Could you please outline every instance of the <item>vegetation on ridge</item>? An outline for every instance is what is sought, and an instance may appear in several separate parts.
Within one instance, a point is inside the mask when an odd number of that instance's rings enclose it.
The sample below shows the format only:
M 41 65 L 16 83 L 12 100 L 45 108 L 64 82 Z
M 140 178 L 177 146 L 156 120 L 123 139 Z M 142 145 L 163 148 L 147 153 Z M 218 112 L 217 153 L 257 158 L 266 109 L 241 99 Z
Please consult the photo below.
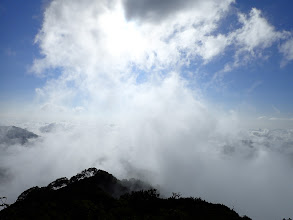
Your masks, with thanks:
M 152 188 L 147 189 L 141 184 L 141 191 L 130 191 L 129 183 L 125 184 L 107 172 L 91 168 L 69 179 L 65 178 L 61 178 L 51 183 L 46 187 L 34 187 L 23 192 L 15 203 L 6 208 L 0 212 L 0 219 L 6 220 L 11 219 L 206 219 L 221 219 L 225 220 L 232 219 L 251 219 L 245 216 L 241 217 L 233 210 L 221 204 L 214 204 L 206 202 L 199 198 L 182 198 L 180 194 L 174 193 L 171 197 L 166 199 L 160 198 L 157 190 Z M 140 181 L 135 183 L 137 189 Z

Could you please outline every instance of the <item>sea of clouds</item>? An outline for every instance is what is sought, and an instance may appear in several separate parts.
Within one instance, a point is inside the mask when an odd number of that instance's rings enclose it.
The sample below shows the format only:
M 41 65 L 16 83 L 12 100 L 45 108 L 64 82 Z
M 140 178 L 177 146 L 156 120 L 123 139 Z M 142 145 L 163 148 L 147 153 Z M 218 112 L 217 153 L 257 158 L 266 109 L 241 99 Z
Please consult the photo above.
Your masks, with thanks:
M 121 179 L 126 178 L 137 178 L 152 184 L 160 189 L 163 196 L 170 196 L 172 192 L 178 192 L 185 196 L 191 196 L 200 197 L 211 202 L 222 203 L 234 209 L 242 215 L 246 214 L 255 219 L 260 219 L 291 215 L 291 201 L 293 194 L 291 189 L 293 178 L 292 171 L 293 161 L 293 130 L 273 130 L 261 129 L 229 133 L 216 129 L 217 125 L 212 123 L 205 125 L 195 122 L 196 118 L 191 118 L 183 123 L 175 126 L 172 122 L 155 118 L 145 121 L 122 122 L 114 124 L 98 123 L 46 123 L 18 124 L 34 131 L 40 137 L 30 140 L 25 144 L 0 145 L 0 193 L 8 198 L 8 202 L 12 203 L 21 192 L 35 185 L 44 186 L 56 179 L 63 176 L 70 177 L 88 167 L 95 167 L 106 170 Z

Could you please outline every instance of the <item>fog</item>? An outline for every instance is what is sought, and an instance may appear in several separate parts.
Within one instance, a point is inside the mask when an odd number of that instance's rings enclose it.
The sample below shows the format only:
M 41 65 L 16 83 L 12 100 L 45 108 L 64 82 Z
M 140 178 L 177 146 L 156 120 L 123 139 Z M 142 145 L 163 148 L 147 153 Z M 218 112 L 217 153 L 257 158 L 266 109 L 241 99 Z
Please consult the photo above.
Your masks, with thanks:
M 150 183 L 159 188 L 164 196 L 170 196 L 172 192 L 179 192 L 184 196 L 192 196 L 201 197 L 211 202 L 222 203 L 234 209 L 242 215 L 246 214 L 255 219 L 270 219 L 293 215 L 289 204 L 293 195 L 291 185 L 293 179 L 292 172 L 293 130 L 251 130 L 246 132 L 224 131 L 223 126 L 215 119 L 209 119 L 207 115 L 190 115 L 184 118 L 175 112 L 170 115 L 162 114 L 156 117 L 144 119 L 150 115 L 129 117 L 126 121 L 121 121 L 111 124 L 107 124 L 103 121 L 97 121 L 85 123 L 60 123 L 50 124 L 43 122 L 36 125 L 31 123 L 30 128 L 41 136 L 23 145 L 14 144 L 1 149 L 1 194 L 9 198 L 8 202 L 13 202 L 22 191 L 35 185 L 44 186 L 57 178 L 65 176 L 69 177 L 88 167 L 95 167 L 106 170 L 119 178 L 138 178 Z M 47 127 L 51 127 L 50 131 L 42 132 Z
M 199 58 L 204 65 L 220 54 L 230 45 L 238 46 L 229 68 L 239 66 L 239 59 L 243 54 L 248 55 L 256 47 L 267 48 L 275 41 L 285 37 L 284 33 L 276 31 L 261 15 L 260 10 L 252 9 L 249 15 L 239 14 L 241 26 L 225 35 L 215 33 L 219 22 L 232 7 L 234 1 L 196 1 L 189 7 L 185 6 L 193 1 L 187 1 L 177 12 L 173 0 L 169 9 L 159 16 L 152 0 L 144 12 L 140 5 L 128 6 L 132 1 L 60 1 L 56 0 L 51 2 L 45 10 L 43 23 L 35 42 L 40 48 L 41 57 L 34 60 L 30 71 L 40 77 L 47 77 L 47 83 L 41 88 L 36 88 L 36 98 L 26 112 L 19 111 L 10 117 L 4 117 L 2 112 L 1 125 L 17 126 L 33 132 L 40 136 L 23 144 L 0 144 L 0 195 L 8 197 L 8 203 L 14 202 L 19 194 L 26 189 L 36 185 L 45 186 L 57 178 L 65 176 L 70 177 L 84 169 L 94 167 L 108 171 L 118 178 L 138 178 L 159 188 L 163 196 L 170 196 L 172 192 L 178 192 L 185 196 L 200 197 L 210 202 L 225 204 L 242 215 L 246 215 L 254 219 L 278 219 L 293 216 L 292 201 L 293 129 L 259 129 L 264 119 L 257 120 L 247 126 L 245 119 L 235 110 L 227 110 L 210 103 L 196 79 L 198 72 L 185 76 L 183 69 Z M 257 28 L 261 27 L 270 33 L 256 35 L 259 39 L 252 42 L 247 39 Z

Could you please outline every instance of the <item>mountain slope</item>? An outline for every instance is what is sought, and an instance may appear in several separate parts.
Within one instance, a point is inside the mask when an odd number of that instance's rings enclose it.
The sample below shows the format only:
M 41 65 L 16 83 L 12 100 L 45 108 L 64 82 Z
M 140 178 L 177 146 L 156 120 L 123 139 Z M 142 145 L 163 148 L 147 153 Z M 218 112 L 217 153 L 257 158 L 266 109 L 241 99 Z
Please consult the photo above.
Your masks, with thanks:
M 240 217 L 236 212 L 221 204 L 212 204 L 196 198 L 181 198 L 176 196 L 166 199 L 159 198 L 159 195 L 155 189 L 142 190 L 138 191 L 131 191 L 129 186 L 130 182 L 124 183 L 105 171 L 91 168 L 80 173 L 68 180 L 67 178 L 61 178 L 51 183 L 46 187 L 34 187 L 23 192 L 15 203 L 0 212 L 0 219 L 92 219 L 224 219 L 250 219 L 246 217 Z M 139 181 L 135 182 L 137 189 L 145 186 Z
M 11 145 L 16 144 L 20 144 L 22 145 L 28 142 L 29 139 L 36 138 L 39 136 L 25 129 L 24 129 L 14 126 L 0 126 L 0 144 Z

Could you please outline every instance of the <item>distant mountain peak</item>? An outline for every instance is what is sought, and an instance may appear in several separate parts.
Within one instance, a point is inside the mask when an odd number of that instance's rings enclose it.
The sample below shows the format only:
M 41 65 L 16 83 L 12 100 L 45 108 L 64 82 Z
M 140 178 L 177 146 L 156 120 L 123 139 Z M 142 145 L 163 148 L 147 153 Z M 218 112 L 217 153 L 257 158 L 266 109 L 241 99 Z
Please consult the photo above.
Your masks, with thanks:
M 71 176 L 70 183 L 71 183 L 87 178 L 89 178 L 95 176 L 98 172 L 102 172 L 102 170 L 99 170 L 95 168 L 90 168 L 85 170 L 84 170 L 80 173 L 72 177 Z M 103 172 L 105 172 L 104 170 Z
M 34 134 L 34 133 L 22 128 L 14 126 L 0 126 L 0 144 L 10 145 L 19 144 L 23 145 L 27 143 L 30 140 L 28 139 L 38 138 L 38 135 Z

